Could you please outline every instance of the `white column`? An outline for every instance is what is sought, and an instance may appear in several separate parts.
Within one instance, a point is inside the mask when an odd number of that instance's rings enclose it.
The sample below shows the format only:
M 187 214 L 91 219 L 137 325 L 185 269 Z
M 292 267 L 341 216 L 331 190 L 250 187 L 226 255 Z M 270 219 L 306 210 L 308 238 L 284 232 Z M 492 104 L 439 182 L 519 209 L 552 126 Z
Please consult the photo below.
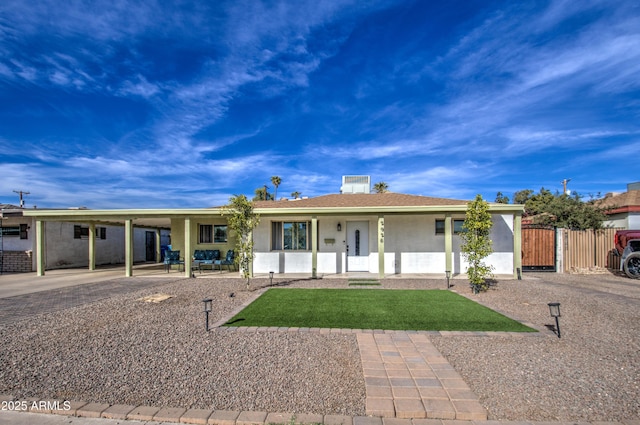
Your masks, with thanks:
M 95 270 L 96 266 L 95 245 L 96 247 L 96 228 L 95 223 L 90 223 L 89 226 L 89 248 L 88 246 L 89 251 L 88 255 L 89 259 L 89 264 L 88 266 L 91 271 Z
M 133 224 L 132 219 L 126 219 L 125 222 L 125 277 L 132 277 L 133 275 Z
M 445 217 L 445 271 L 450 271 L 452 277 L 454 273 L 453 269 L 452 240 L 452 219 L 451 214 L 446 214 Z
M 185 277 L 191 277 L 192 269 L 191 271 L 192 261 L 192 255 L 193 251 L 192 244 L 191 219 L 187 217 L 184 222 L 184 248 L 185 252 L 183 253 L 184 259 L 184 273 Z
M 379 215 L 378 218 L 378 272 L 379 278 L 384 278 L 385 273 L 384 254 L 384 215 Z
M 37 276 L 44 276 L 45 274 L 45 229 L 44 222 L 40 220 L 36 220 L 36 264 Z
M 312 278 L 315 279 L 317 278 L 317 267 L 318 261 L 317 257 L 318 251 L 317 252 L 318 240 L 317 242 L 318 236 L 318 223 L 317 216 L 313 216 L 311 223 L 311 233 L 312 255 Z

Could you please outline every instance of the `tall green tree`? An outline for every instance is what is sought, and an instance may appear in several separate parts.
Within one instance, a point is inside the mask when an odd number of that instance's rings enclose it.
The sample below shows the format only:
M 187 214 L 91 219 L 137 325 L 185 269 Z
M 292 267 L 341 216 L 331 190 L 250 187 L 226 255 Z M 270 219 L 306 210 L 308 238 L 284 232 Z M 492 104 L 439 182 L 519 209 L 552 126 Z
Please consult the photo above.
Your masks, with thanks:
M 509 204 L 509 197 L 500 192 L 501 191 L 497 192 L 495 202 L 498 203 L 505 204 Z
M 279 186 L 281 183 L 281 178 L 278 176 L 272 176 L 271 179 L 271 181 L 274 186 L 274 193 L 273 200 L 277 200 L 277 190 Z
M 377 193 L 384 193 L 388 192 L 388 185 L 386 182 L 382 181 L 381 182 L 375 183 L 373 186 L 374 191 Z
M 493 251 L 490 236 L 490 232 L 493 224 L 489 210 L 489 205 L 479 193 L 474 200 L 468 203 L 463 228 L 464 232 L 461 233 L 462 242 L 461 251 L 468 263 L 467 274 L 474 292 L 485 291 L 488 289 L 489 285 L 487 280 L 493 277 L 492 273 L 493 267 L 484 263 L 484 259 L 490 255 Z
M 267 201 L 272 199 L 272 195 L 268 193 L 267 187 L 265 184 L 265 186 L 255 189 L 254 194 L 253 201 Z
M 560 193 L 557 191 L 553 193 L 543 187 L 537 194 L 532 190 L 523 190 L 516 193 L 515 202 L 525 205 L 525 216 L 532 217 L 535 224 L 550 225 L 577 230 L 596 229 L 602 228 L 603 221 L 606 220 L 605 210 L 598 207 L 594 200 L 583 201 L 581 196 L 576 192 L 570 195 L 565 193 Z
M 253 242 L 252 233 L 255 228 L 259 224 L 260 218 L 254 211 L 254 205 L 252 201 L 249 201 L 245 195 L 236 195 L 231 197 L 228 204 L 222 208 L 222 215 L 226 217 L 228 225 L 234 233 L 236 238 L 235 249 L 236 254 L 234 260 L 246 281 L 247 288 L 249 287 L 251 274 L 251 264 L 255 256 L 253 249 Z

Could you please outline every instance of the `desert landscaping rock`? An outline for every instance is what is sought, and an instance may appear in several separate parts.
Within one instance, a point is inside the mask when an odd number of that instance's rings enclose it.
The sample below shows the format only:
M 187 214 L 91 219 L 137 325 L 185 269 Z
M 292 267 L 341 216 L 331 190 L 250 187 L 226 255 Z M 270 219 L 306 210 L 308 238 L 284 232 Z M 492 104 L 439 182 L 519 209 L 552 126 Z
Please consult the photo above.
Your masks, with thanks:
M 259 294 L 257 288 L 268 283 L 268 279 L 254 279 L 248 292 L 242 280 L 200 277 L 171 282 L 58 312 L 38 315 L 0 327 L 0 365 L 0 392 L 21 399 L 81 400 L 91 403 L 114 405 L 119 404 L 235 412 L 286 412 L 312 414 L 364 416 L 366 405 L 365 385 L 356 336 L 353 332 L 303 332 L 299 330 L 231 331 L 219 327 L 205 332 L 202 298 L 213 298 L 212 324 L 223 321 Z M 504 334 L 428 334 L 431 341 L 453 366 L 489 412 L 489 419 L 544 421 L 604 421 L 636 419 L 640 416 L 640 285 L 614 275 L 574 276 L 526 273 L 524 281 L 504 280 L 485 294 L 472 295 L 465 281 L 453 279 L 454 290 L 542 331 L 536 336 Z M 444 279 L 393 279 L 382 280 L 382 288 L 441 289 L 446 285 Z M 273 282 L 283 286 L 348 288 L 346 280 L 328 279 L 290 281 L 282 279 Z M 545 326 L 554 324 L 546 303 L 560 301 L 562 338 L 558 338 Z M 159 293 L 173 296 L 160 303 L 144 303 L 138 299 Z

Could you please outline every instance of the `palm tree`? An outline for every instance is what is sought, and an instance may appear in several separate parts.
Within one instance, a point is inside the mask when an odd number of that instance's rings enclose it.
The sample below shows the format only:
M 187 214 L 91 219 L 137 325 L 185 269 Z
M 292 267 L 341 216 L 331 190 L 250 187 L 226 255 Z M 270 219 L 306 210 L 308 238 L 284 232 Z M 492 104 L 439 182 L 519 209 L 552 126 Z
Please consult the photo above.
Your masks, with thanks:
M 384 193 L 388 192 L 388 184 L 382 181 L 381 182 L 375 183 L 373 186 L 374 191 L 377 193 Z
M 291 197 L 295 198 L 293 199 L 298 199 L 300 197 L 301 193 L 302 192 L 295 191 L 291 193 Z
M 274 186 L 274 193 L 273 200 L 276 200 L 277 198 L 277 191 L 278 187 L 281 183 L 281 178 L 278 176 L 272 176 L 271 179 L 271 181 Z

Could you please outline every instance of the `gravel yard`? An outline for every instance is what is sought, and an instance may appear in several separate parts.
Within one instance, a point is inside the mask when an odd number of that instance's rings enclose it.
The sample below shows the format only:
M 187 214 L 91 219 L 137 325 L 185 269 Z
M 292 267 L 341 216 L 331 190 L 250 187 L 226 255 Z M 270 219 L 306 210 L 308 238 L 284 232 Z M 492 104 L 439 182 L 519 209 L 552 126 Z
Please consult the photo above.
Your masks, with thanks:
M 610 274 L 582 276 L 540 273 L 524 275 L 525 280 L 500 282 L 496 289 L 472 297 L 483 304 L 507 314 L 511 317 L 542 327 L 556 323 L 549 315 L 548 302 L 561 302 L 561 316 L 560 320 L 561 338 L 497 337 L 482 338 L 448 337 L 433 337 L 433 343 L 463 377 L 489 412 L 489 419 L 517 420 L 562 421 L 639 419 L 640 415 L 640 282 Z
M 205 331 L 202 298 L 214 298 L 211 324 L 229 315 L 256 292 L 244 292 L 244 283 L 238 279 L 195 279 L 183 280 L 135 293 L 11 324 L 0 330 L 0 339 L 3 343 L 0 353 L 0 392 L 20 398 L 31 397 L 92 401 L 106 403 L 234 410 L 364 415 L 365 391 L 356 339 L 353 335 L 327 335 L 275 332 L 246 334 L 241 332 Z M 159 292 L 174 295 L 171 299 L 156 304 L 143 302 L 137 299 Z
M 139 404 L 225 410 L 251 410 L 331 414 L 365 415 L 365 387 L 355 335 L 270 332 L 251 333 L 217 330 L 205 332 L 202 298 L 214 298 L 211 323 L 227 318 L 257 293 L 245 291 L 242 279 L 197 278 L 158 283 L 156 287 L 67 310 L 39 316 L 0 327 L 0 392 L 22 398 L 78 399 L 113 404 Z M 486 293 L 472 296 L 464 280 L 453 280 L 455 290 L 501 312 L 540 328 L 548 336 L 459 336 L 431 337 L 432 341 L 470 385 L 489 412 L 489 419 L 555 421 L 639 419 L 640 415 L 640 282 L 612 275 L 581 276 L 525 273 L 523 281 L 503 281 Z M 445 281 L 386 279 L 383 288 L 442 288 Z M 545 325 L 552 325 L 547 302 L 561 302 L 561 339 L 548 335 Z M 347 287 L 345 280 L 291 281 L 290 286 Z M 141 302 L 140 297 L 162 292 L 174 297 L 158 304 Z M 254 280 L 253 289 L 269 280 Z

